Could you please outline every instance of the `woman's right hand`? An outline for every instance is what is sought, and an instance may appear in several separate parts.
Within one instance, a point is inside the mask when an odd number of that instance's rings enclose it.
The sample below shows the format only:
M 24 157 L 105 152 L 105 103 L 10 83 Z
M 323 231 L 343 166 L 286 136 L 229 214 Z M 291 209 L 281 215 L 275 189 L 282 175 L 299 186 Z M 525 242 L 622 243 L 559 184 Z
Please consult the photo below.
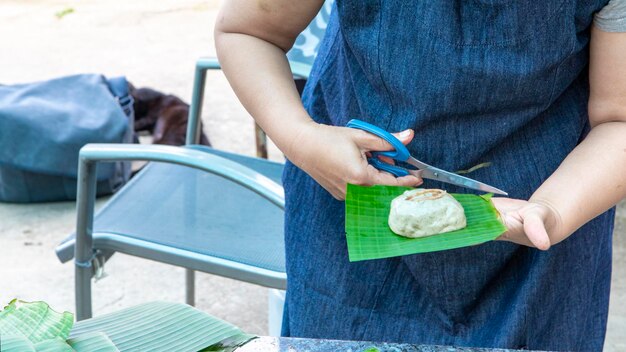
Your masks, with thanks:
M 416 175 L 397 177 L 389 173 L 378 170 L 368 163 L 367 159 L 369 152 L 392 150 L 392 146 L 383 139 L 362 130 L 344 127 L 339 127 L 320 124 L 311 121 L 302 124 L 297 135 L 293 138 L 289 147 L 284 150 L 285 154 L 289 160 L 306 172 L 338 200 L 345 200 L 347 183 L 362 185 L 368 185 L 419 186 L 424 181 Z M 411 141 L 415 133 L 411 129 L 393 134 L 405 145 Z M 391 162 L 387 157 L 382 161 Z
M 376 136 L 363 131 L 349 128 L 320 125 L 312 121 L 302 104 L 285 54 L 292 46 L 297 37 L 318 13 L 324 0 L 301 1 L 279 0 L 265 1 L 261 7 L 256 1 L 236 0 L 226 0 L 222 4 L 214 32 L 217 51 L 222 69 L 240 100 L 259 125 L 291 161 L 310 175 L 337 199 L 345 199 L 347 183 L 366 185 L 380 184 L 387 185 L 416 186 L 422 183 L 419 174 L 397 178 L 389 173 L 382 172 L 367 164 L 367 154 L 371 151 L 382 151 L 392 149 L 389 144 Z M 408 129 L 403 135 L 396 135 L 405 143 L 409 143 L 414 133 Z M 252 60 L 250 53 L 255 53 Z

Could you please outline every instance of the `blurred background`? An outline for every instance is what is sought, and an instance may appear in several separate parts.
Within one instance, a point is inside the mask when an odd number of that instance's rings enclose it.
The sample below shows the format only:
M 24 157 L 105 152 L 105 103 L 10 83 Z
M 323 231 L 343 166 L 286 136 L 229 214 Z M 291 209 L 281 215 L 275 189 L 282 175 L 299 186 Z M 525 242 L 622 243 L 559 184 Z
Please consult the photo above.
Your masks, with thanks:
M 139 0 L 129 1 L 115 0 L 67 1 L 43 0 L 0 0 L 0 84 L 26 83 L 79 73 L 100 73 L 110 77 L 124 75 L 137 87 L 147 87 L 177 96 L 189 103 L 191 94 L 195 60 L 202 56 L 214 56 L 213 27 L 219 5 L 217 0 L 165 0 L 157 1 Z M 29 301 L 42 300 L 59 310 L 74 311 L 73 264 L 60 264 L 54 253 L 55 246 L 74 230 L 75 206 L 73 202 L 53 203 L 20 205 L 0 203 L 0 305 L 16 297 Z M 93 289 L 95 315 L 153 300 L 184 302 L 184 269 L 132 257 L 117 253 L 104 269 L 114 274 L 97 282 Z M 235 324 L 248 333 L 267 334 L 267 289 L 219 277 L 197 273 L 197 308 Z M 208 72 L 203 115 L 204 131 L 215 148 L 251 155 L 255 153 L 253 120 L 238 103 L 221 72 Z M 606 351 L 626 351 L 626 291 L 626 206 L 621 203 L 615 228 L 612 291 Z M 270 159 L 281 161 L 283 155 L 270 143 Z

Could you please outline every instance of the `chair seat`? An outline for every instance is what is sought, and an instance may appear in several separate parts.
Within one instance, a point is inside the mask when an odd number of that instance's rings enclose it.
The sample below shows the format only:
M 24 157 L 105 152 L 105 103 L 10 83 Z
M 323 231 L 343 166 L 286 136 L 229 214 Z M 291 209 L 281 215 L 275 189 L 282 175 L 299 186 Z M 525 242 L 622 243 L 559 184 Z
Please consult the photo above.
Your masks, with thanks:
M 162 250 L 171 247 L 180 253 L 189 252 L 281 273 L 285 273 L 283 230 L 283 211 L 255 193 L 221 177 L 195 169 L 179 165 L 153 162 L 149 164 L 112 198 L 94 217 L 94 244 L 99 247 L 97 243 L 101 233 L 110 242 L 112 237 L 118 242 L 126 239 L 134 243 L 152 243 Z M 194 146 L 193 148 L 233 160 L 256 171 L 281 184 L 282 164 L 220 151 L 208 147 Z M 73 258 L 73 236 L 57 248 L 57 254 L 63 262 Z

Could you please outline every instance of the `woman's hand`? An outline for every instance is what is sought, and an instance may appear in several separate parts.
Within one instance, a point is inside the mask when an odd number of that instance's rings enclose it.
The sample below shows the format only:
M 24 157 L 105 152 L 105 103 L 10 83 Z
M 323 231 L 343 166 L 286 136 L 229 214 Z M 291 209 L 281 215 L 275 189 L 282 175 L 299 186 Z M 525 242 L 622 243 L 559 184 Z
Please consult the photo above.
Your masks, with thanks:
M 398 177 L 378 170 L 366 162 L 370 151 L 384 151 L 391 150 L 392 146 L 382 139 L 372 134 L 356 129 L 318 124 L 311 121 L 303 125 L 298 134 L 293 138 L 290 146 L 284 150 L 287 158 L 306 172 L 337 199 L 341 200 L 345 199 L 347 183 L 362 185 L 372 185 L 376 184 L 400 186 L 418 186 L 424 181 L 416 175 Z M 411 141 L 414 135 L 413 131 L 409 129 L 394 135 L 405 145 Z M 388 157 L 382 161 L 389 162 Z
M 546 203 L 499 197 L 496 197 L 491 199 L 499 212 L 506 227 L 507 231 L 496 240 L 508 241 L 527 246 L 545 250 L 549 249 L 551 245 L 559 242 L 563 238 L 559 238 L 561 223 L 560 215 L 550 205 Z

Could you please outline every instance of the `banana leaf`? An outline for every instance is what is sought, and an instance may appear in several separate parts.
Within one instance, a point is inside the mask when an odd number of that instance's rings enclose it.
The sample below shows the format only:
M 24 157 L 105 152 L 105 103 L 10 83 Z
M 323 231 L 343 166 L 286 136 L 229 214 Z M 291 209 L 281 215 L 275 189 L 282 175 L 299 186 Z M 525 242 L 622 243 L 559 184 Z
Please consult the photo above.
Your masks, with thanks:
M 0 312 L 0 352 L 87 352 L 148 351 L 198 351 L 203 350 L 229 352 L 257 336 L 246 334 L 233 325 L 184 304 L 161 302 L 148 303 L 74 323 L 72 314 L 67 312 L 59 313 L 53 310 L 45 302 L 26 302 L 14 300 Z
M 66 339 L 72 327 L 74 318 L 72 314 L 68 312 L 59 313 L 50 308 L 45 302 L 26 302 L 14 299 L 0 312 L 0 336 L 7 336 L 24 337 L 34 345 L 43 341 L 58 338 L 62 340 Z
M 7 352 L 23 352 L 27 351 L 40 352 L 76 352 L 65 340 L 73 324 L 73 315 L 68 312 L 59 313 L 50 308 L 45 302 L 26 302 L 14 299 L 0 312 L 0 351 Z
M 105 333 L 120 351 L 149 351 L 153 352 L 166 351 L 199 351 L 214 345 L 213 351 L 227 351 L 232 343 L 227 341 L 235 341 L 240 345 L 255 337 L 244 333 L 235 326 L 184 304 L 161 302 L 151 302 L 81 321 L 76 323 L 70 334 L 70 341 L 75 337 L 88 333 L 99 332 Z
M 42 341 L 36 344 L 32 344 L 26 337 L 13 336 L 0 338 L 0 351 L 5 352 L 95 352 L 120 352 L 104 333 L 95 333 L 93 334 L 84 334 L 77 338 L 64 341 L 58 337 Z
M 76 352 L 76 350 L 69 346 L 66 341 L 58 337 L 46 340 L 45 340 L 35 344 L 35 351 L 40 352 Z M 87 351 L 86 349 L 82 351 Z
M 5 352 L 37 352 L 33 344 L 26 337 L 13 335 L 7 336 L 0 334 L 0 351 Z
M 84 351 L 97 352 L 119 352 L 119 350 L 106 334 L 99 332 L 95 332 L 91 333 L 85 333 L 80 335 L 73 338 L 68 339 L 67 342 L 75 351 L 80 352 Z
M 450 194 L 463 206 L 467 220 L 467 226 L 463 229 L 431 236 L 413 239 L 400 236 L 392 232 L 388 225 L 388 217 L 392 200 L 411 188 L 390 186 L 372 186 L 368 187 L 348 184 L 345 206 L 346 212 L 345 228 L 350 262 L 445 250 L 475 245 L 493 240 L 505 232 L 506 228 L 499 219 L 499 215 L 492 203 L 490 194 L 480 196 L 471 194 Z

